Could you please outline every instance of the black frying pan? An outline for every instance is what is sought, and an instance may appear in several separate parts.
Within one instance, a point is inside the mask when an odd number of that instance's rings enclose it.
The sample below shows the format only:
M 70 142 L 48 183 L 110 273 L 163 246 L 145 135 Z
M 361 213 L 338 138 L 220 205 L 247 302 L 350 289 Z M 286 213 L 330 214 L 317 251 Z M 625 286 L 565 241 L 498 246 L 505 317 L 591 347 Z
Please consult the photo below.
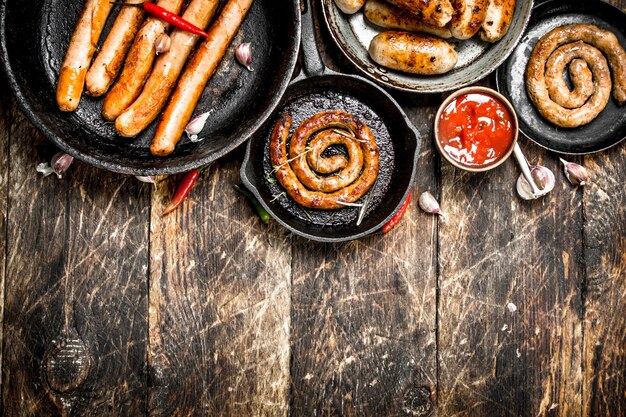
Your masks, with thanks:
M 300 8 L 298 0 L 256 0 L 238 34 L 204 92 L 195 114 L 214 109 L 201 135 L 208 138 L 201 142 L 191 143 L 185 136 L 170 157 L 160 158 L 150 155 L 149 146 L 154 131 L 155 123 L 134 140 L 117 137 L 112 123 L 107 123 L 100 117 L 101 99 L 93 99 L 84 95 L 78 110 L 71 115 L 58 111 L 55 99 L 56 78 L 76 21 L 84 2 L 80 0 L 0 0 L 0 55 L 10 85 L 23 111 L 36 126 L 61 149 L 82 160 L 103 169 L 137 175 L 169 174 L 184 171 L 204 165 L 224 155 L 245 141 L 267 118 L 278 103 L 288 84 L 296 62 L 300 37 Z M 249 72 L 233 60 L 233 48 L 243 41 L 252 42 L 254 72 Z M 109 28 L 115 16 L 110 16 L 108 24 Z
M 597 118 L 587 125 L 572 129 L 559 128 L 542 117 L 529 99 L 526 92 L 524 74 L 531 52 L 540 38 L 556 27 L 574 23 L 590 23 L 612 32 L 617 36 L 622 46 L 626 48 L 626 13 L 600 0 L 548 0 L 535 6 L 526 32 L 506 63 L 498 69 L 496 78 L 498 90 L 510 100 L 517 112 L 521 132 L 539 145 L 553 151 L 568 154 L 585 154 L 600 151 L 615 145 L 626 138 L 626 106 L 617 106 L 612 98 Z
M 365 236 L 381 228 L 399 208 L 405 199 L 415 176 L 417 160 L 421 141 L 418 133 L 394 99 L 377 85 L 359 76 L 338 74 L 324 67 L 316 47 L 311 8 L 308 0 L 307 9 L 302 16 L 302 49 L 304 57 L 304 72 L 293 81 L 277 108 L 277 112 L 249 141 L 241 172 L 242 181 L 254 194 L 273 217 L 281 224 L 296 234 L 321 242 L 335 242 L 351 240 Z M 292 132 L 303 120 L 317 113 L 329 110 L 344 110 L 365 121 L 375 135 L 380 152 L 379 174 L 376 183 L 359 202 L 368 201 L 363 222 L 357 227 L 357 220 L 360 209 L 352 207 L 335 210 L 318 210 L 304 209 L 287 196 L 281 194 L 283 190 L 278 182 L 270 180 L 272 168 L 269 158 L 269 137 L 279 114 L 287 111 L 293 118 Z

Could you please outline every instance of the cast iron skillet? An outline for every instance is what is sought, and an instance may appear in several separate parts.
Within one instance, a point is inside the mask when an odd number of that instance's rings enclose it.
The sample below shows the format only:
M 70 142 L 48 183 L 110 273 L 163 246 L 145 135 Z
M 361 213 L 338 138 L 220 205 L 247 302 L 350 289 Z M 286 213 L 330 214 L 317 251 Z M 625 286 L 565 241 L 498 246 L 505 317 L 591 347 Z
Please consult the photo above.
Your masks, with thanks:
M 498 90 L 509 99 L 517 111 L 520 131 L 534 142 L 547 149 L 564 154 L 585 154 L 600 151 L 615 145 L 626 138 L 626 106 L 619 107 L 612 98 L 597 118 L 587 125 L 572 129 L 560 128 L 543 118 L 527 96 L 524 73 L 532 50 L 540 38 L 556 27 L 574 23 L 590 23 L 614 33 L 618 38 L 622 46 L 626 48 L 626 13 L 600 0 L 549 0 L 537 5 L 534 9 L 527 31 L 505 64 L 498 68 L 496 78 Z
M 149 146 L 154 130 L 155 124 L 133 140 L 117 137 L 112 124 L 104 121 L 100 115 L 102 101 L 83 96 L 79 109 L 73 115 L 58 111 L 55 99 L 56 78 L 74 27 L 84 2 L 77 0 L 0 0 L 0 55 L 10 85 L 22 110 L 37 127 L 62 150 L 86 162 L 103 169 L 137 175 L 170 174 L 184 171 L 204 165 L 224 155 L 245 141 L 267 118 L 278 103 L 288 84 L 296 62 L 300 36 L 300 8 L 298 0 L 256 0 L 239 32 L 207 87 L 196 110 L 196 114 L 213 108 L 213 112 L 200 136 L 207 138 L 194 144 L 185 137 L 170 157 L 160 158 L 150 155 Z M 232 58 L 235 45 L 245 41 L 252 43 L 254 72 L 248 72 Z M 111 16 L 108 23 L 109 28 L 115 16 Z
M 329 242 L 347 241 L 365 236 L 381 228 L 397 210 L 405 199 L 414 179 L 421 140 L 418 133 L 394 99 L 387 93 L 373 83 L 359 76 L 338 74 L 324 67 L 316 47 L 310 3 L 306 0 L 307 10 L 302 16 L 302 49 L 304 57 L 304 74 L 300 74 L 288 88 L 275 113 L 249 141 L 245 158 L 241 170 L 242 181 L 254 194 L 271 215 L 283 226 L 297 234 L 316 241 Z M 369 199 L 361 226 L 356 226 L 359 209 L 351 207 L 338 210 L 305 210 L 284 194 L 281 185 L 273 179 L 272 168 L 269 158 L 269 137 L 279 114 L 287 112 L 293 117 L 292 131 L 305 119 L 317 113 L 329 110 L 344 110 L 364 120 L 375 134 L 380 153 L 379 175 L 375 184 L 359 202 Z

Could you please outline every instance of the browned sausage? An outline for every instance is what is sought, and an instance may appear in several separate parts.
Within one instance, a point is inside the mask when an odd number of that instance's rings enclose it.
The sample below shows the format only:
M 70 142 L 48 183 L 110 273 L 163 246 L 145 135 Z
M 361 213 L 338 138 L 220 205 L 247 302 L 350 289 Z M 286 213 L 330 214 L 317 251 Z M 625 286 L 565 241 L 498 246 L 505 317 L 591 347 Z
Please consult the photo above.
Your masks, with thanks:
M 495 42 L 501 39 L 507 32 L 513 17 L 515 9 L 516 0 L 489 0 L 485 17 L 481 28 L 480 35 L 481 39 L 488 42 Z
M 486 15 L 488 0 L 452 0 L 455 13 L 450 23 L 450 29 L 452 36 L 458 39 L 468 39 L 474 36 L 480 29 Z
M 343 12 L 347 14 L 353 14 L 360 10 L 366 0 L 335 0 L 335 3 L 339 9 Z
M 238 30 L 254 0 L 229 0 L 208 32 L 208 38 L 201 43 L 192 57 L 180 79 L 159 123 L 150 149 L 153 155 L 164 156 L 173 153 L 176 143 L 180 140 L 186 125 L 190 119 L 207 82 L 224 56 L 225 52 Z
M 60 72 L 57 84 L 56 99 L 60 110 L 69 112 L 77 109 L 84 87 L 86 74 L 105 23 L 112 7 L 109 0 L 88 0 L 84 6 L 69 44 Z
M 542 40 L 539 41 L 539 49 L 535 48 L 528 65 L 526 76 L 526 84 L 528 95 L 542 116 L 558 126 L 566 128 L 576 127 L 590 123 L 604 109 L 610 98 L 611 84 L 610 72 L 605 58 L 599 50 L 583 42 L 577 42 L 568 49 L 569 60 L 576 58 L 585 59 L 593 74 L 594 86 L 594 91 L 591 97 L 583 106 L 573 109 L 564 108 L 551 99 L 546 85 L 544 69 L 537 71 L 536 64 L 537 57 L 541 56 L 543 49 Z
M 136 7 L 122 7 L 112 27 L 101 48 L 87 73 L 86 80 L 86 85 L 87 93 L 93 96 L 101 96 L 108 90 L 118 73 L 123 63 L 125 57 L 139 28 L 144 17 L 143 9 Z
M 444 27 L 452 18 L 454 11 L 450 0 L 387 0 L 392 4 L 401 8 L 409 11 L 414 14 L 424 22 L 424 23 L 440 27 Z
M 456 65 L 457 55 L 451 44 L 441 39 L 431 36 L 402 32 L 388 31 L 376 35 L 369 45 L 369 56 L 377 63 L 385 67 L 409 73 L 427 75 L 440 74 L 448 72 Z
M 169 52 L 157 58 L 153 70 L 148 79 L 142 92 L 135 102 L 116 119 L 115 126 L 119 135 L 126 137 L 134 137 L 147 127 L 158 115 L 165 105 L 170 94 L 173 89 L 185 63 L 199 36 L 177 29 L 171 33 L 171 48 Z M 219 0 L 192 0 L 182 17 L 189 22 L 201 28 L 205 28 L 214 14 L 219 4 Z
M 452 36 L 449 29 L 423 23 L 422 21 L 413 14 L 407 11 L 391 5 L 384 1 L 380 0 L 367 0 L 364 9 L 364 15 L 368 21 L 374 24 L 385 28 L 392 29 L 404 30 L 412 32 L 421 32 L 435 35 L 444 38 L 449 38 Z
M 605 107 L 610 97 L 611 83 L 611 77 L 604 55 L 608 58 L 608 63 L 613 72 L 613 96 L 620 105 L 626 102 L 626 54 L 615 35 L 594 25 L 586 24 L 574 24 L 555 28 L 537 42 L 527 65 L 525 79 L 528 95 L 542 116 L 559 126 L 568 128 L 580 126 L 591 122 Z M 547 61 L 558 47 L 572 43 L 577 43 L 567 50 L 569 60 L 578 58 L 585 60 L 593 75 L 594 91 L 590 99 L 581 107 L 574 109 L 568 109 L 556 103 L 550 98 L 545 75 Z
M 357 120 L 354 116 L 342 111 L 330 111 L 317 114 L 304 121 L 295 131 L 289 145 L 289 158 L 287 154 L 287 142 L 292 121 L 288 114 L 283 114 L 276 123 L 270 138 L 270 159 L 275 171 L 275 176 L 289 195 L 302 207 L 317 209 L 337 209 L 346 207 L 340 203 L 353 203 L 363 196 L 373 185 L 378 175 L 379 163 L 379 153 L 375 138 L 368 126 Z M 307 146 L 316 147 L 342 143 L 346 138 L 355 143 L 348 149 L 348 164 L 336 176 L 326 177 L 317 175 L 315 168 L 304 156 Z M 316 132 L 337 128 L 352 134 L 325 136 L 315 142 L 306 143 Z M 351 176 L 352 181 L 346 181 L 343 176 L 346 169 L 359 174 L 355 176 L 346 171 L 346 177 Z M 317 155 L 322 153 L 324 149 L 318 148 Z M 354 149 L 359 148 L 360 153 Z M 349 138 L 353 134 L 354 138 Z
M 134 40 L 126 58 L 124 66 L 118 79 L 104 99 L 102 114 L 106 120 L 113 121 L 137 99 L 149 75 L 156 57 L 155 42 L 159 35 L 167 32 L 169 25 L 160 19 L 150 17 L 145 21 Z M 178 14 L 185 0 L 161 0 L 156 4 L 173 13 Z

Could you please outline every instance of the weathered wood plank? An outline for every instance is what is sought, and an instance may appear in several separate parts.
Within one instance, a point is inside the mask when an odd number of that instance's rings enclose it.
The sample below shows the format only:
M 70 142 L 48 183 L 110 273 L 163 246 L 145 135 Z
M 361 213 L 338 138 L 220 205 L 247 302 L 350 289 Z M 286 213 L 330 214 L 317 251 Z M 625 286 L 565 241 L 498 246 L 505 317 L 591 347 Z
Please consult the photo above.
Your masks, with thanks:
M 44 178 L 34 170 L 37 163 L 49 159 L 55 151 L 13 106 L 11 114 L 10 176 L 4 330 L 3 411 L 5 416 L 54 415 L 79 415 L 140 416 L 145 414 L 147 381 L 145 366 L 147 319 L 147 293 L 149 188 L 130 178 L 98 171 L 77 163 L 63 181 L 52 177 Z
M 560 173 L 559 160 L 521 138 L 521 144 L 530 159 L 550 168 L 556 175 L 557 183 L 553 192 L 541 200 L 526 202 L 517 197 L 514 184 L 520 172 L 512 159 L 490 173 L 470 175 L 445 164 L 442 168 L 442 203 L 451 220 L 439 229 L 440 293 L 439 317 L 440 411 L 445 416 L 506 415 L 534 416 L 553 415 L 579 415 L 581 411 L 581 285 L 583 278 L 580 264 L 582 223 L 581 197 Z
M 149 414 L 157 416 L 181 415 L 282 416 L 287 415 L 289 379 L 290 241 L 276 224 L 264 225 L 254 213 L 250 204 L 232 189 L 233 184 L 239 183 L 240 149 L 235 156 L 219 162 L 203 173 L 189 200 L 176 212 L 163 219 L 160 214 L 171 195 L 176 182 L 174 177 L 160 183 L 153 200 L 152 217 L 149 368 L 150 372 Z
M 583 406 L 585 416 L 617 416 L 626 414 L 626 210 L 626 194 L 624 186 L 626 163 L 626 147 L 621 145 L 602 154 L 585 157 L 585 164 L 590 173 L 592 184 L 584 188 L 584 206 L 585 218 L 584 241 L 584 253 L 586 280 L 584 300 L 585 306 L 583 366 L 584 372 Z
M 429 140 L 431 129 L 429 120 L 440 97 L 421 97 L 399 96 L 409 115 L 424 137 L 417 183 L 413 190 L 414 198 L 401 224 L 387 236 L 376 236 L 348 243 L 331 245 L 314 243 L 301 238 L 293 238 L 291 338 L 292 351 L 290 416 L 341 415 L 385 416 L 390 415 L 436 415 L 436 337 L 435 333 L 436 289 L 436 221 L 418 211 L 416 202 L 419 190 L 432 189 L 435 182 L 434 151 Z M 319 45 L 327 66 L 349 72 L 353 71 L 344 60 L 335 60 L 342 56 L 324 29 Z
M 4 78 L 0 76 L 0 369 L 2 369 L 3 324 L 4 300 L 4 285 L 6 277 L 6 231 L 8 200 L 8 191 L 9 169 L 8 165 L 9 145 L 10 138 L 9 131 L 10 120 L 9 122 L 10 94 L 9 89 Z M 2 389 L 2 382 L 0 377 L 0 393 Z M 2 409 L 0 398 L 0 410 Z
M 291 369 L 292 379 L 291 416 L 329 415 L 435 415 L 436 359 L 435 315 L 436 297 L 436 224 L 434 218 L 421 214 L 413 201 L 400 225 L 386 236 L 377 236 L 343 244 L 328 245 L 315 243 L 295 237 L 293 246 L 292 331 L 292 354 Z M 413 192 L 433 187 L 434 180 L 433 149 L 426 139 L 420 165 L 420 176 Z M 409 117 L 419 121 L 433 102 L 421 100 L 422 110 L 412 110 Z M 417 125 L 426 137 L 428 128 L 422 124 Z

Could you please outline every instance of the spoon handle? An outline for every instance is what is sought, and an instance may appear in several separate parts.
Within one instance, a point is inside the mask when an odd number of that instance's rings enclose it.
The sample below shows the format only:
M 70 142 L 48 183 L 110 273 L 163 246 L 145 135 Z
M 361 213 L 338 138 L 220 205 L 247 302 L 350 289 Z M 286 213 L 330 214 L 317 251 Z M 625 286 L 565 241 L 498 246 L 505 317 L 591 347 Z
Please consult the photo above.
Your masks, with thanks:
M 523 175 L 530 185 L 534 194 L 539 194 L 540 192 L 539 188 L 538 188 L 533 179 L 530 170 L 529 165 L 519 145 L 516 142 L 514 149 L 514 155 L 517 162 L 521 169 Z

